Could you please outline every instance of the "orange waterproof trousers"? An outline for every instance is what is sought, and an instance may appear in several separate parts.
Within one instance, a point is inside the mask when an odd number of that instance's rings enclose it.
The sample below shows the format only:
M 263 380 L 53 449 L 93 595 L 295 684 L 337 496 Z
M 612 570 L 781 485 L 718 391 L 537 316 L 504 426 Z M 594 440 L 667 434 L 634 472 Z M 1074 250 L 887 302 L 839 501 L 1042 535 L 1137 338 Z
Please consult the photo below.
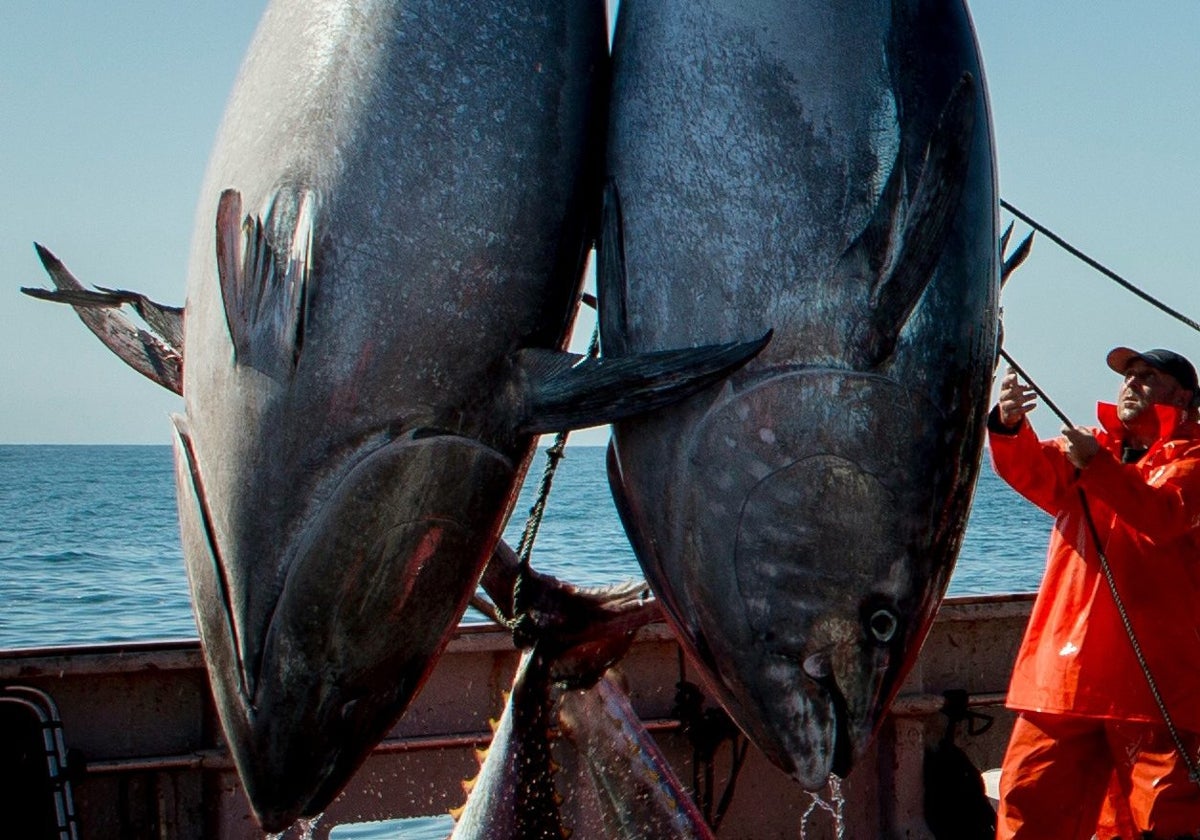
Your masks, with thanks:
M 1097 835 L 1102 840 L 1119 837 L 1123 840 L 1200 838 L 1200 786 L 1189 778 L 1187 767 L 1165 726 L 1146 723 L 1028 712 L 1022 712 L 1016 719 L 1001 771 L 997 840 L 1088 840 Z M 1200 734 L 1179 733 L 1193 757 L 1200 746 Z

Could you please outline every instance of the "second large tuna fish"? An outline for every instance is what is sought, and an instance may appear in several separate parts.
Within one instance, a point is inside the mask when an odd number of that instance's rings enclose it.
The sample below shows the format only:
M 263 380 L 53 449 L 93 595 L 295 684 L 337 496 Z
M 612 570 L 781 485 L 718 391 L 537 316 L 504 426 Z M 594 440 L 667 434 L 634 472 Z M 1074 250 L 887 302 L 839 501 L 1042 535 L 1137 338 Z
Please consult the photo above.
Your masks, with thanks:
M 983 415 L 997 346 L 997 205 L 993 149 L 983 76 L 968 14 L 960 0 L 831 3 L 791 0 L 623 0 L 617 25 L 608 167 L 610 178 L 600 260 L 602 344 L 607 355 L 729 340 L 774 329 L 768 349 L 727 381 L 660 413 L 615 425 L 609 479 L 635 550 L 680 636 L 732 716 L 773 761 L 810 788 L 822 786 L 830 772 L 845 773 L 869 742 L 929 628 L 959 549 L 979 461 Z

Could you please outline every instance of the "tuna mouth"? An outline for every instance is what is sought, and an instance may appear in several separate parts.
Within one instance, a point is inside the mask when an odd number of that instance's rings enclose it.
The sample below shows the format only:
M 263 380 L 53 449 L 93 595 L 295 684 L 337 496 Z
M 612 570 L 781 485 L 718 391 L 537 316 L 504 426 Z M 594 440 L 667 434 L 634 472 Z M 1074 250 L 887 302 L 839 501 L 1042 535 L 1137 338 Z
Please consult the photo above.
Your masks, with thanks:
M 287 572 L 279 577 L 259 576 L 247 558 L 261 557 L 220 528 L 185 421 L 177 423 L 181 529 L 206 660 L 222 725 L 255 813 L 266 830 L 283 830 L 298 817 L 323 811 L 420 688 L 455 627 L 500 528 L 503 504 L 515 481 L 514 463 L 503 453 L 469 437 L 429 430 L 403 436 L 347 459 L 348 467 L 320 498 L 307 498 L 308 512 L 279 563 Z
M 810 655 L 803 660 L 802 667 L 803 673 L 828 696 L 830 716 L 833 722 L 832 747 L 829 765 L 829 772 L 844 778 L 851 768 L 854 758 L 853 740 L 849 726 L 849 707 L 845 696 L 835 679 L 829 654 L 823 652 Z
M 834 723 L 833 752 L 830 770 L 834 775 L 843 778 L 848 774 L 853 763 L 854 752 L 848 724 L 848 705 L 844 695 L 831 676 L 818 683 L 829 695 L 832 707 Z

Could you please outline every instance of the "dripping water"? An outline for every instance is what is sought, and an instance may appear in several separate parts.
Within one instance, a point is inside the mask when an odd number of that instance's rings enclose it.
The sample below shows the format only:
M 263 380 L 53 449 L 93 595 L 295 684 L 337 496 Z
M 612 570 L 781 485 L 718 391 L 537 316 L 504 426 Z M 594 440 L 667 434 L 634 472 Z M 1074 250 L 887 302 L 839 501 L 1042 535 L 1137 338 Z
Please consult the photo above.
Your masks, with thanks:
M 313 840 L 316 828 L 323 814 L 319 814 L 311 818 L 302 818 L 298 820 L 282 832 L 276 833 L 269 833 L 265 835 L 266 840 Z
M 835 776 L 830 775 L 827 787 L 829 794 L 829 800 L 824 799 L 819 793 L 811 792 L 806 792 L 812 801 L 801 817 L 800 824 L 800 836 L 802 840 L 806 837 L 806 829 L 811 819 L 821 812 L 829 815 L 832 820 L 834 831 L 834 837 L 838 840 L 845 840 L 845 826 L 844 815 L 845 799 L 841 787 L 841 780 Z

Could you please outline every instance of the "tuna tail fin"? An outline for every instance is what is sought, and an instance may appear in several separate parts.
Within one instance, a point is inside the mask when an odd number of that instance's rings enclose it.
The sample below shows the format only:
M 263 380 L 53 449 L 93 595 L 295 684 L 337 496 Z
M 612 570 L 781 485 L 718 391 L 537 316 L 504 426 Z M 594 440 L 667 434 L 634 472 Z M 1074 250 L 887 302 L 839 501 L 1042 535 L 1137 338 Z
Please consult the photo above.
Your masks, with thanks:
M 772 338 L 770 332 L 754 340 L 609 358 L 588 357 L 543 350 L 521 351 L 518 366 L 526 382 L 525 414 L 517 428 L 523 434 L 536 434 L 599 425 L 631 417 L 677 402 L 732 373 L 758 354 Z
M 113 289 L 97 286 L 98 292 L 107 295 L 120 304 L 129 304 L 150 327 L 170 345 L 182 351 L 184 344 L 184 309 L 157 303 L 140 293 L 121 289 Z
M 308 189 L 281 187 L 272 195 L 263 217 L 242 216 L 241 193 L 230 188 L 220 196 L 216 221 L 216 247 L 217 269 L 228 329 L 233 343 L 235 362 L 255 369 L 281 382 L 289 378 L 299 360 L 307 324 L 313 261 L 313 230 L 317 207 L 317 195 Z
M 877 277 L 871 289 L 867 363 L 876 368 L 891 356 L 900 332 L 932 278 L 960 202 L 970 158 L 970 147 L 975 125 L 976 84 L 970 73 L 964 73 L 952 92 L 927 145 L 923 167 L 911 200 L 904 207 L 902 150 L 898 155 L 893 172 L 868 227 L 847 251 L 846 258 L 862 250 Z
M 107 290 L 93 291 L 85 288 L 55 255 L 40 244 L 34 243 L 37 253 L 56 290 L 22 287 L 21 292 L 36 298 L 71 305 L 85 325 L 113 352 L 133 369 L 176 394 L 182 394 L 183 342 L 183 309 L 155 303 L 139 293 Z M 152 330 L 142 330 L 117 311 L 125 303 L 131 303 Z

